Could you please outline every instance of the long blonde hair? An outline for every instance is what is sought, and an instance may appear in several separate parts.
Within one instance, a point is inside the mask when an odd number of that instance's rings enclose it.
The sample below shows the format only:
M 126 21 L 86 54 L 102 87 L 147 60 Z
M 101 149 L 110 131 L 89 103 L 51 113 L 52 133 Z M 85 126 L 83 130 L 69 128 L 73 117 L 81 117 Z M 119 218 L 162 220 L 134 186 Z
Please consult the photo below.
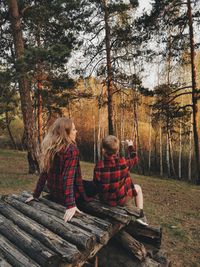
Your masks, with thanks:
M 50 168 L 54 158 L 55 154 L 61 150 L 63 148 L 72 143 L 74 143 L 75 142 L 70 139 L 70 133 L 72 128 L 73 122 L 72 120 L 65 117 L 63 117 L 56 119 L 56 120 L 50 127 L 41 145 L 40 169 L 39 170 L 48 172 Z

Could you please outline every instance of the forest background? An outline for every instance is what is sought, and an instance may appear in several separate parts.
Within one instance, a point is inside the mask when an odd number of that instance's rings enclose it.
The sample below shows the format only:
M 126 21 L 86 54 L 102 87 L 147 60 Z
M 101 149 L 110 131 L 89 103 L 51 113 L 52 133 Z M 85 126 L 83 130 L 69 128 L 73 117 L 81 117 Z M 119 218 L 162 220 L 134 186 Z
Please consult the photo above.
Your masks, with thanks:
M 200 184 L 200 136 L 199 116 L 200 101 L 200 63 L 199 38 L 200 18 L 199 1 L 176 1 L 172 0 L 152 1 L 150 9 L 138 12 L 140 1 L 104 0 L 72 1 L 0 0 L 0 28 L 1 32 L 0 51 L 0 144 L 1 148 L 11 148 L 28 151 L 29 172 L 33 173 L 38 171 L 40 145 L 47 129 L 56 118 L 63 115 L 73 117 L 78 131 L 78 143 L 83 161 L 95 161 L 101 157 L 101 139 L 108 134 L 115 134 L 121 140 L 121 153 L 124 154 L 124 140 L 132 138 L 140 158 L 137 170 L 140 174 L 170 177 Z M 146 78 L 154 76 L 155 84 L 153 89 L 143 85 Z

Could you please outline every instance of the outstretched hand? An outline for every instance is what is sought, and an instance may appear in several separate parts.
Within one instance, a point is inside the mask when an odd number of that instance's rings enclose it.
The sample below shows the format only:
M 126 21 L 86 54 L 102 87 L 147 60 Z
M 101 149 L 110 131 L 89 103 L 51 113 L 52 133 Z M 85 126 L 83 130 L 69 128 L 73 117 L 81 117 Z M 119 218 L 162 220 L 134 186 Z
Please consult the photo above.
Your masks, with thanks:
M 28 203 L 34 200 L 38 201 L 38 199 L 34 198 L 35 197 L 31 196 L 25 200 L 25 203 Z
M 83 213 L 76 207 L 72 207 L 74 208 L 67 209 L 65 213 L 63 218 L 64 220 L 64 222 L 70 221 L 75 214 L 76 212 Z

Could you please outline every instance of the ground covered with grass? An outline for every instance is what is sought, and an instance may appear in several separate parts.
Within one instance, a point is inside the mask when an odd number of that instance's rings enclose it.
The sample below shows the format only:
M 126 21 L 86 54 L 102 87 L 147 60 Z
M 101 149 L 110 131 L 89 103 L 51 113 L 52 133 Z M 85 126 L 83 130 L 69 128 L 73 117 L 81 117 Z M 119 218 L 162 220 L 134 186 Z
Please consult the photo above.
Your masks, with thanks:
M 162 179 L 151 177 L 142 176 L 135 174 L 131 174 L 134 178 L 134 182 L 140 184 L 143 189 L 145 205 L 145 211 L 150 223 L 156 225 L 161 225 L 163 229 L 162 249 L 165 250 L 168 257 L 172 262 L 172 266 L 181 267 L 195 267 L 200 266 L 200 201 L 200 186 L 191 185 L 184 182 Z M 18 193 L 24 190 L 32 191 L 33 190 L 38 177 L 34 175 L 27 175 L 28 169 L 26 158 L 26 153 L 9 150 L 0 150 L 0 195 L 5 194 Z M 84 178 L 90 179 L 92 176 L 94 164 L 81 162 L 82 173 Z

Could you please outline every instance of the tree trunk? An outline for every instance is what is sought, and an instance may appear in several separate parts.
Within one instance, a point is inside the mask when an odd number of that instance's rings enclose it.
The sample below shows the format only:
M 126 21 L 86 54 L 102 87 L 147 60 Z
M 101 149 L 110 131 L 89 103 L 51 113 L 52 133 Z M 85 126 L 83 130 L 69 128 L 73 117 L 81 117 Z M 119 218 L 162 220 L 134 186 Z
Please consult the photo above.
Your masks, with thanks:
M 94 153 L 94 163 L 96 163 L 96 126 L 95 115 L 93 115 L 93 120 L 94 124 L 93 128 L 94 127 L 93 133 L 94 143 L 93 149 Z
M 98 107 L 98 127 L 97 142 L 97 157 L 99 161 L 101 158 L 101 137 L 100 139 L 101 133 L 101 124 L 100 120 L 101 116 L 100 118 L 101 110 L 101 102 L 100 104 L 101 100 L 99 95 L 99 99 L 98 102 L 99 100 Z
M 114 134 L 113 121 L 113 75 L 112 70 L 111 55 L 110 36 L 109 16 L 109 14 L 107 0 L 103 0 L 104 13 L 105 29 L 105 36 L 106 48 L 107 66 L 107 88 L 108 98 L 107 96 L 108 104 L 107 102 L 108 108 L 108 127 L 109 133 L 110 135 Z
M 171 167 L 173 174 L 174 177 L 178 176 L 176 174 L 174 163 L 173 149 L 172 144 L 171 132 L 169 129 L 169 149 L 171 161 Z
M 167 138 L 166 143 L 166 154 L 167 168 L 168 178 L 171 177 L 171 173 L 170 162 L 170 154 L 169 149 L 170 151 L 169 142 L 169 129 L 167 132 L 166 140 Z
M 38 95 L 37 104 L 37 112 L 38 130 L 38 139 L 40 147 L 43 139 L 43 125 L 42 108 L 43 104 L 42 97 L 42 65 L 40 59 L 39 59 L 37 63 L 37 89 Z M 37 47 L 40 48 L 41 46 L 40 29 L 40 25 L 37 25 L 36 38 Z M 35 0 L 35 5 L 37 5 L 37 1 Z
M 10 128 L 10 122 L 8 112 L 9 111 L 5 111 L 6 123 L 6 127 L 11 141 L 14 148 L 15 149 L 17 149 L 17 145 L 16 144 Z
M 182 120 L 180 121 L 179 132 L 179 169 L 178 176 L 180 180 L 182 177 L 182 163 L 181 165 L 182 161 Z
M 21 27 L 22 27 L 19 13 L 17 0 L 8 0 L 9 7 L 9 11 L 11 26 L 12 33 L 14 41 L 15 55 L 17 60 L 16 65 L 16 70 L 18 77 L 21 106 L 25 130 L 26 137 L 26 141 L 27 149 L 33 159 L 34 163 L 34 169 L 28 168 L 32 173 L 38 170 L 37 157 L 37 142 L 35 125 L 31 95 L 29 84 L 24 67 L 24 43 L 22 31 Z
M 188 179 L 190 182 L 192 178 L 191 175 L 191 167 L 192 163 L 191 165 L 192 161 L 192 132 L 193 126 L 192 124 L 193 118 L 191 113 L 190 131 L 189 136 L 189 151 L 188 166 Z
M 133 90 L 133 117 L 135 128 L 135 146 L 138 154 L 140 153 L 141 164 L 137 165 L 142 168 L 141 169 L 143 175 L 145 174 L 145 170 L 144 157 L 142 149 L 140 143 L 139 131 L 138 120 L 138 108 L 136 100 L 137 102 L 137 94 L 136 96 Z
M 120 92 L 120 134 L 121 148 L 121 152 L 122 156 L 125 156 L 125 139 L 124 130 L 125 118 L 124 114 L 125 116 L 124 107 L 124 95 L 122 89 Z M 134 132 L 134 124 L 133 126 L 133 134 Z
M 43 126 L 42 109 L 42 93 L 41 95 L 42 87 L 42 83 L 40 79 L 39 79 L 37 83 L 38 91 L 38 110 L 37 114 L 38 124 L 38 138 L 40 146 L 41 146 L 41 145 L 43 138 Z
M 162 144 L 162 128 L 160 124 L 160 175 L 162 178 L 163 174 L 163 159 Z
M 196 73 L 195 58 L 195 49 L 193 27 L 192 10 L 191 5 L 191 1 L 187 0 L 188 16 L 189 31 L 190 37 L 190 55 L 191 63 L 192 83 L 192 100 L 193 120 L 193 128 L 194 140 L 194 144 L 196 163 L 196 183 L 200 185 L 200 157 L 199 152 L 200 148 L 199 139 L 199 135 L 198 116 L 198 106 L 197 102 L 199 95 L 199 94 L 197 90 Z
M 152 138 L 152 107 L 150 112 L 149 127 L 149 151 L 148 166 L 148 170 L 150 176 L 151 168 L 151 154 L 152 146 L 151 148 Z

